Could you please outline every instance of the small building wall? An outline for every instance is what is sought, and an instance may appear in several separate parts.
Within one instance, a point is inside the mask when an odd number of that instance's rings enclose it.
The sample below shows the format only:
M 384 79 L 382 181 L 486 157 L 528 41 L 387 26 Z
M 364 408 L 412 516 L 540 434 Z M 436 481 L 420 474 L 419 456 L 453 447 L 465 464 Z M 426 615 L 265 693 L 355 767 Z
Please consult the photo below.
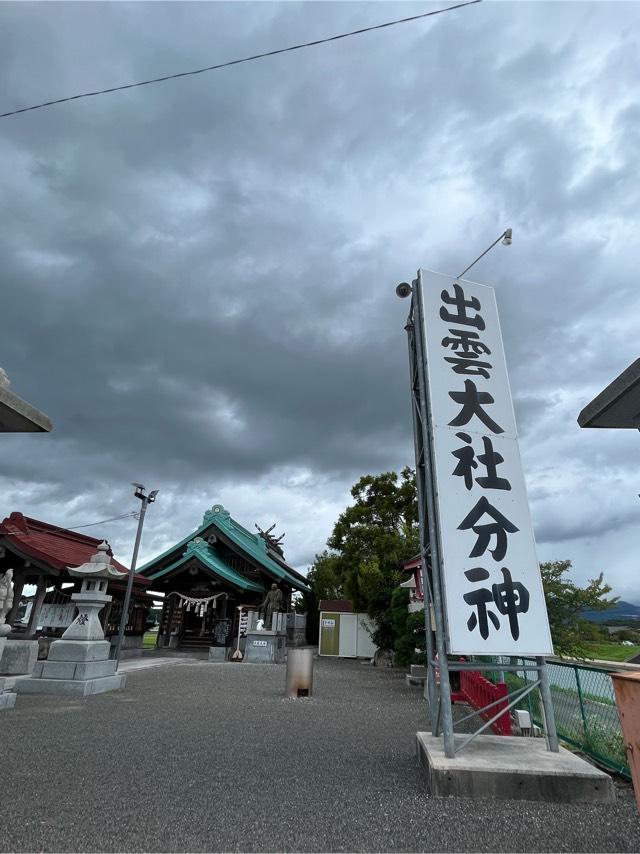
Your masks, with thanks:
M 366 613 L 353 613 L 321 611 L 320 616 L 319 639 L 319 654 L 325 656 L 352 658 L 371 658 L 375 653 L 376 647 L 371 638 L 370 631 L 374 629 L 372 621 Z

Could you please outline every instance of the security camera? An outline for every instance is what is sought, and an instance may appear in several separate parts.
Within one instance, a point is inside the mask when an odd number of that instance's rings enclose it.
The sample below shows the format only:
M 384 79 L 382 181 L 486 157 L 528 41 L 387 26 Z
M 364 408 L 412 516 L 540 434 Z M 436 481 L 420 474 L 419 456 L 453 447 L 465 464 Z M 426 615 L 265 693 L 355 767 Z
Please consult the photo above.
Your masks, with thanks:
M 512 244 L 512 230 L 513 229 L 510 228 L 506 229 L 503 236 L 502 243 L 503 245 L 507 246 Z
M 148 500 L 149 502 L 153 502 L 158 494 L 159 490 L 154 490 L 149 493 Z
M 407 282 L 402 282 L 396 286 L 396 294 L 398 297 L 403 299 L 409 297 L 412 293 L 412 288 Z

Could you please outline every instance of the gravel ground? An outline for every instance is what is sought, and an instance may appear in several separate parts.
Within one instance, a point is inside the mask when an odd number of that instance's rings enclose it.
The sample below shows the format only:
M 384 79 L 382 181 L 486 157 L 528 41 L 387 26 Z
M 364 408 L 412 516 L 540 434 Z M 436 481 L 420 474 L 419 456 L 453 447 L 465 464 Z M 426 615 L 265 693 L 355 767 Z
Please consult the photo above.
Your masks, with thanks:
M 640 823 L 630 787 L 621 785 L 615 806 L 574 806 L 521 802 L 432 798 L 427 795 L 415 756 L 415 731 L 426 727 L 420 689 L 405 686 L 403 673 L 342 660 L 316 660 L 314 697 L 297 700 L 283 699 L 284 666 L 193 663 L 189 666 L 162 666 L 128 674 L 126 690 L 80 700 L 20 695 L 14 711 L 1 712 L 0 747 L 2 771 L 0 851 L 495 851 L 640 851 Z

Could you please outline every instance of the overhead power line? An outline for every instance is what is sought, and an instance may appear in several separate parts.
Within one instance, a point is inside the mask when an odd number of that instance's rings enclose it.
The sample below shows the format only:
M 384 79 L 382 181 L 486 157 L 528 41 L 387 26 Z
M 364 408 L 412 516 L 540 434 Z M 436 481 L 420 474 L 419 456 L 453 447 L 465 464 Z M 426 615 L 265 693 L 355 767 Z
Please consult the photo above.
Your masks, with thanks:
M 139 511 L 134 511 L 115 517 L 81 525 L 77 525 L 77 526 L 66 529 L 74 531 L 83 528 L 91 527 L 115 521 L 127 518 L 133 517 L 137 517 Z
M 242 58 L 225 62 L 194 70 L 167 75 L 151 79 L 47 101 L 34 105 L 6 112 L 0 114 L 0 118 L 6 117 L 66 102 L 115 92 L 200 74 L 285 53 L 315 46 L 377 30 L 430 17 L 448 12 L 481 2 L 483 0 L 468 0 L 462 3 L 429 12 L 391 21 L 328 37 L 265 52 Z

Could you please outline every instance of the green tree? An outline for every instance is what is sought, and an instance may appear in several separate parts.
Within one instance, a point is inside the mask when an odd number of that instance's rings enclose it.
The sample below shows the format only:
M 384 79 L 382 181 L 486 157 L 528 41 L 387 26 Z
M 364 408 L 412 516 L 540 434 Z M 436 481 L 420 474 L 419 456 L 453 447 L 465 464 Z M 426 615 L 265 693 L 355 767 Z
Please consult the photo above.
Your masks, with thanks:
M 342 592 L 339 567 L 340 557 L 325 550 L 322 554 L 316 556 L 315 561 L 307 575 L 307 583 L 312 592 L 303 594 L 299 609 L 307 614 L 306 627 L 305 631 L 307 643 L 314 645 L 318 644 L 319 630 L 319 604 L 321 600 L 341 598 Z
M 336 558 L 334 566 L 342 594 L 353 603 L 354 610 L 366 612 L 378 626 L 372 638 L 380 648 L 393 649 L 395 640 L 391 607 L 392 595 L 402 580 L 401 565 L 418 551 L 419 540 L 415 473 L 408 467 L 399 474 L 390 472 L 362 477 L 350 491 L 354 501 L 340 516 L 328 541 L 331 556 Z
M 391 599 L 391 616 L 394 639 L 394 661 L 397 666 L 406 667 L 415 662 L 416 649 L 425 649 L 425 627 L 423 611 L 408 612 L 409 596 L 409 591 L 405 588 L 398 587 L 393 591 Z M 419 662 L 424 663 L 423 655 Z
M 569 657 L 586 657 L 587 651 L 583 645 L 585 632 L 583 627 L 585 622 L 581 615 L 585 610 L 595 610 L 602 611 L 615 605 L 620 597 L 606 598 L 613 588 L 604 582 L 602 572 L 597 578 L 590 580 L 585 588 L 580 588 L 564 576 L 572 568 L 571 560 L 542 563 L 540 567 L 554 648 L 557 655 Z

